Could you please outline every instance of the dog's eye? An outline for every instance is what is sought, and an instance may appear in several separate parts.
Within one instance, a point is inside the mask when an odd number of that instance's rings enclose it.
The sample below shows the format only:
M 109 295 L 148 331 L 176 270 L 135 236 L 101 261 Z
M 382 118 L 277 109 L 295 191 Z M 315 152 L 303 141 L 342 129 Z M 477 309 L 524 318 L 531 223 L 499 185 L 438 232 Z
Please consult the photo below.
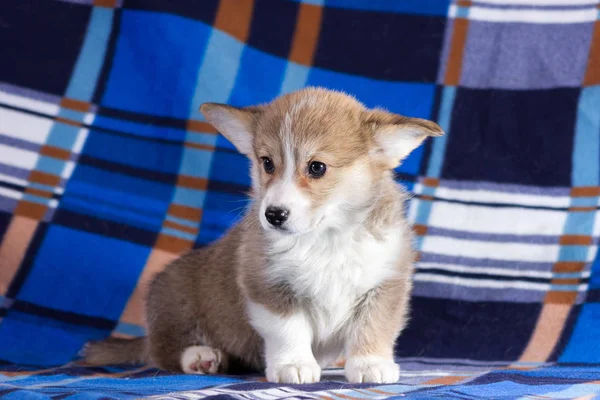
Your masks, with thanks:
M 271 159 L 267 157 L 262 157 L 263 165 L 264 170 L 269 174 L 273 173 L 275 169 L 275 166 L 272 160 L 273 159 Z
M 314 161 L 310 163 L 309 168 L 309 173 L 312 177 L 316 178 L 320 178 L 321 177 L 325 174 L 326 170 L 326 166 L 323 162 Z

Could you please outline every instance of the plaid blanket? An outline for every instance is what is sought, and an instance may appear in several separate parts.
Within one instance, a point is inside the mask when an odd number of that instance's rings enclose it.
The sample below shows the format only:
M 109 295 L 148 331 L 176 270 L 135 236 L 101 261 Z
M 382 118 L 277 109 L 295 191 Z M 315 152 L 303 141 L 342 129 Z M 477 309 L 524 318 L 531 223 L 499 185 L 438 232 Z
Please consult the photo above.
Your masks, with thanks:
M 600 11 L 597 0 L 251 0 L 3 0 L 0 5 L 0 358 L 0 393 L 9 398 L 135 398 L 154 395 L 164 398 L 357 398 L 408 397 L 509 398 L 533 396 L 548 398 L 592 398 L 600 392 L 600 260 L 596 258 L 600 227 Z M 154 370 L 90 369 L 71 363 L 84 342 L 112 335 L 124 337 L 144 334 L 143 300 L 149 279 L 179 254 L 214 241 L 238 219 L 246 203 L 248 161 L 208 125 L 197 110 L 205 100 L 247 106 L 308 85 L 323 86 L 352 93 L 368 106 L 381 106 L 397 113 L 436 120 L 448 134 L 416 150 L 396 172 L 398 178 L 414 195 L 407 213 L 415 225 L 419 253 L 411 322 L 398 341 L 397 354 L 404 370 L 397 386 L 347 385 L 334 369 L 320 385 L 279 387 L 254 377 L 169 376 Z

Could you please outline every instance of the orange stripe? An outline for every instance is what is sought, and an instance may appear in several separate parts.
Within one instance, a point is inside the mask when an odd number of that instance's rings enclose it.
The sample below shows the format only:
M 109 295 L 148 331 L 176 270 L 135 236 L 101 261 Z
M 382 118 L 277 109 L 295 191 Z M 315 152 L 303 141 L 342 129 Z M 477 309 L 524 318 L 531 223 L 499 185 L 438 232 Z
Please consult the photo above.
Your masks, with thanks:
M 591 236 L 583 235 L 564 235 L 560 237 L 559 244 L 562 245 L 591 245 L 592 243 L 592 238 Z
M 157 273 L 161 272 L 168 264 L 177 259 L 178 255 L 155 248 L 150 254 L 147 260 L 141 275 L 138 279 L 136 287 L 133 293 L 130 297 L 122 314 L 120 320 L 124 322 L 146 327 L 146 322 L 144 317 L 145 313 L 145 301 L 148 288 L 150 283 Z
M 422 178 L 421 183 L 426 186 L 433 187 L 438 187 L 440 182 L 438 178 L 424 177 L 426 178 Z
M 117 4 L 117 1 L 115 0 L 94 0 L 94 6 L 98 6 L 108 8 L 115 8 Z
M 574 207 L 570 207 L 569 206 L 568 211 L 575 212 L 585 212 L 596 211 L 597 207 L 589 206 L 591 207 L 585 207 L 581 206 L 581 207 L 576 206 Z
M 15 215 L 8 226 L 2 242 L 0 246 L 0 295 L 5 295 L 9 285 L 21 264 L 27 249 L 38 225 L 38 222 L 31 219 Z
M 588 86 L 596 85 L 600 84 L 600 22 L 596 21 L 594 28 L 590 50 L 588 58 L 588 63 L 585 78 L 584 76 L 583 85 Z
M 179 175 L 177 181 L 177 186 L 185 187 L 190 188 L 202 190 L 206 190 L 208 183 L 207 179 L 188 176 L 183 175 Z
M 52 193 L 45 190 L 43 190 L 31 187 L 27 187 L 25 191 L 25 193 L 40 197 L 47 198 L 52 198 Z
M 414 225 L 413 226 L 413 230 L 417 236 L 423 236 L 427 234 L 428 227 L 424 225 L 416 224 Z
M 323 11 L 321 6 L 303 3 L 301 3 L 299 9 L 289 60 L 299 64 L 308 66 L 312 65 L 320 32 Z
M 221 0 L 215 21 L 214 26 L 218 29 L 229 34 L 240 41 L 245 43 L 249 33 L 250 27 L 254 4 L 253 0 Z
M 544 362 L 549 358 L 559 339 L 571 308 L 570 302 L 561 302 L 551 301 L 555 304 L 544 304 L 538 319 L 536 326 L 525 350 L 519 360 L 521 362 Z
M 564 273 L 580 272 L 584 270 L 585 264 L 584 262 L 561 261 L 554 264 L 553 271 L 553 272 Z
M 187 142 L 183 144 L 185 147 L 198 149 L 203 150 L 213 151 L 215 149 L 214 146 L 202 144 Z
M 461 72 L 463 55 L 468 29 L 468 20 L 463 18 L 456 18 L 453 22 L 453 31 L 450 45 L 450 49 L 448 57 L 446 75 L 445 80 L 445 84 L 454 86 L 459 84 Z
M 89 111 L 91 107 L 90 103 L 78 100 L 67 98 L 63 98 L 61 101 L 60 105 L 61 107 L 71 109 L 76 111 L 85 112 Z
M 435 378 L 425 382 L 423 383 L 430 385 L 451 385 L 456 384 L 465 380 L 467 378 L 463 376 L 447 376 L 443 377 Z
M 18 215 L 30 218 L 36 220 L 41 220 L 45 216 L 47 209 L 45 205 L 24 200 L 20 200 L 17 206 L 14 211 L 14 215 Z
M 575 303 L 578 292 L 573 292 L 551 291 L 546 294 L 544 301 L 544 304 L 564 304 L 571 305 Z
M 171 204 L 167 213 L 172 216 L 189 220 L 196 222 L 200 222 L 202 215 L 202 209 L 199 209 L 175 204 Z
M 590 186 L 586 187 L 573 187 L 571 190 L 571 194 L 570 192 L 571 197 L 593 197 L 600 196 L 600 187 L 596 186 Z
M 69 160 L 70 158 L 71 153 L 69 151 L 52 146 L 47 145 L 43 145 L 40 150 L 40 154 L 51 157 L 64 160 Z
M 29 176 L 29 181 L 46 185 L 53 186 L 57 186 L 60 182 L 60 177 L 42 172 L 38 171 L 32 171 Z
M 193 120 L 188 120 L 187 123 L 186 129 L 190 131 L 193 131 L 203 133 L 217 133 L 217 131 L 213 126 L 206 122 Z
M 193 241 L 188 240 L 164 234 L 160 234 L 153 248 L 161 250 L 171 253 L 176 254 L 181 254 L 190 250 L 194 244 Z

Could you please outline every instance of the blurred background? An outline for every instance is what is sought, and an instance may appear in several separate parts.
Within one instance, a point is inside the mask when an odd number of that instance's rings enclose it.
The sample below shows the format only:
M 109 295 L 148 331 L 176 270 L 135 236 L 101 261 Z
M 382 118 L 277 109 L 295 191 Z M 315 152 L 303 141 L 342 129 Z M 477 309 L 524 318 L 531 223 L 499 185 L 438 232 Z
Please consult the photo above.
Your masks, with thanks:
M 455 0 L 297 0 L 26 0 L 0 3 L 0 359 L 7 365 L 52 366 L 70 362 L 86 341 L 111 335 L 125 337 L 144 334 L 143 300 L 149 279 L 179 254 L 217 239 L 243 214 L 249 182 L 247 161 L 205 121 L 197 109 L 205 101 L 244 106 L 268 101 L 281 94 L 310 85 L 347 91 L 370 107 L 379 106 L 408 116 L 433 119 L 448 133 L 418 148 L 396 172 L 398 181 L 414 194 L 407 211 L 418 237 L 419 252 L 411 322 L 397 344 L 397 355 L 407 360 L 463 360 L 507 364 L 600 363 L 600 268 L 595 261 L 600 225 L 598 214 L 600 189 L 600 29 L 597 0 Z

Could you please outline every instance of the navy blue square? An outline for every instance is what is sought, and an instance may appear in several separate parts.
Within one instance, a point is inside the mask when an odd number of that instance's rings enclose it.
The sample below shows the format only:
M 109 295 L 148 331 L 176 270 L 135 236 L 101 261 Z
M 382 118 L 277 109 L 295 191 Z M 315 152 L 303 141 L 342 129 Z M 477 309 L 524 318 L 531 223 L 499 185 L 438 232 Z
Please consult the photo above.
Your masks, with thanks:
M 442 299 L 414 297 L 412 302 L 410 323 L 397 341 L 396 352 L 399 357 L 428 357 L 504 361 L 517 360 L 528 343 L 535 326 L 542 304 L 532 303 L 471 302 Z
M 455 179 L 536 185 L 541 186 L 570 186 L 574 131 L 579 93 L 579 89 L 567 88 L 529 91 L 487 90 L 460 88 L 457 92 L 452 114 L 452 121 L 447 144 L 442 177 L 448 179 Z
M 12 215 L 4 212 L 0 212 L 0 243 L 2 242 L 4 235 L 6 231 L 7 230 L 12 218 Z
M 327 7 L 324 11 L 319 42 L 314 63 L 318 67 L 380 79 L 413 82 L 435 82 L 437 75 L 446 21 L 443 17 L 435 16 L 413 15 L 332 8 Z
M 61 96 L 65 93 L 73 67 L 76 63 L 80 48 L 85 37 L 91 9 L 89 6 L 69 2 L 38 0 L 34 1 L 3 1 L 1 7 L 0 47 L 4 62 L 0 63 L 0 81 Z
M 208 24 L 212 24 L 214 20 L 219 3 L 219 0 L 203 0 L 200 2 L 196 0 L 124 0 L 123 8 L 134 9 L 174 14 L 202 21 Z
M 248 44 L 256 48 L 280 57 L 287 58 L 289 54 L 295 28 L 298 9 L 298 3 L 285 1 L 260 0 L 256 0 L 253 12 Z M 277 31 L 277 35 L 272 33 Z

